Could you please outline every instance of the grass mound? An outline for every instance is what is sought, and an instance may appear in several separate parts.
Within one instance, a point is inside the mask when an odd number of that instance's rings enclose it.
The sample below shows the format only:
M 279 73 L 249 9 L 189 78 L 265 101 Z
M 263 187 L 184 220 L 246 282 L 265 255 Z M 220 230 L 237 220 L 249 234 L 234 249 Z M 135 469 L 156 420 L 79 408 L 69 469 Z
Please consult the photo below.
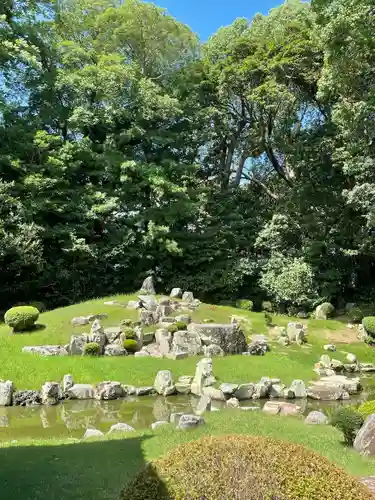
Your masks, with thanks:
M 187 443 L 177 448 L 164 457 L 149 464 L 138 475 L 121 493 L 121 500 L 160 500 L 181 499 L 197 500 L 242 499 L 246 500 L 273 499 L 287 500 L 291 499 L 328 500 L 369 500 L 375 497 L 362 485 L 344 471 L 314 452 L 298 445 L 258 436 L 223 436 L 219 437 L 208 437 Z

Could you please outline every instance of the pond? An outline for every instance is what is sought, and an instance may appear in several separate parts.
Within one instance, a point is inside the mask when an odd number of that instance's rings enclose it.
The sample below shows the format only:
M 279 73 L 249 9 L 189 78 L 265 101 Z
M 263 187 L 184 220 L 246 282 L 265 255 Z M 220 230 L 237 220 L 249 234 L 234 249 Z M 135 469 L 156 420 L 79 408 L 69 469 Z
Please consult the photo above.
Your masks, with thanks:
M 199 399 L 193 396 L 179 395 L 166 398 L 158 396 L 129 397 L 124 399 L 111 401 L 81 400 L 68 401 L 55 406 L 17 407 L 0 407 L 0 441 L 9 441 L 22 439 L 77 438 L 82 438 L 87 428 L 96 428 L 105 433 L 115 423 L 124 422 L 139 430 L 150 428 L 154 421 L 169 420 L 171 413 L 180 412 L 189 413 L 194 412 Z M 357 405 L 369 399 L 375 399 L 375 377 L 362 377 L 362 383 L 364 390 L 358 395 L 353 397 L 348 401 L 336 402 L 324 402 L 308 399 L 295 401 L 302 409 L 304 414 L 315 409 L 320 409 L 326 413 L 340 405 L 347 404 Z M 241 407 L 256 407 L 261 408 L 267 400 L 247 401 L 241 401 Z M 214 401 L 212 407 L 220 409 L 225 408 L 225 403 Z

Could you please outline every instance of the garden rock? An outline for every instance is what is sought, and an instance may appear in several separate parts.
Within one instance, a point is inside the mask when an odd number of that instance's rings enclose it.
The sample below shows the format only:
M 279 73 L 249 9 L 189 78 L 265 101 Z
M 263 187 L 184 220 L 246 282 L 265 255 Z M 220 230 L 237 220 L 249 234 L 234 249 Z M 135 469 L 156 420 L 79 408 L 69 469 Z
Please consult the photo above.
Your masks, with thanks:
M 91 326 L 90 333 L 91 336 L 99 334 L 102 335 L 104 335 L 104 329 L 101 324 L 99 319 L 95 319 Z
M 304 421 L 306 424 L 315 425 L 319 425 L 328 424 L 328 418 L 325 414 L 320 411 L 311 411 L 307 416 Z
M 192 428 L 195 428 L 199 426 L 204 425 L 205 422 L 203 418 L 200 416 L 188 414 L 183 414 L 180 418 L 178 424 L 177 429 L 184 430 Z
M 214 344 L 212 344 L 208 346 L 203 346 L 203 352 L 205 357 L 211 357 L 220 356 L 224 356 L 224 352 L 222 348 L 218 345 Z
M 324 303 L 316 307 L 315 314 L 315 319 L 321 320 L 325 320 L 329 318 L 331 316 L 335 309 L 333 305 L 329 303 Z
M 63 376 L 62 389 L 64 394 L 66 392 L 74 385 L 72 374 L 67 374 Z
M 361 372 L 368 373 L 375 372 L 375 365 L 370 363 L 361 363 L 359 366 Z
M 149 311 L 155 312 L 157 308 L 158 305 L 156 300 L 154 296 L 152 295 L 139 295 L 138 297 L 141 303 L 142 307 Z
M 123 390 L 125 395 L 128 396 L 132 396 L 136 395 L 136 387 L 127 385 L 122 385 Z
M 279 337 L 277 341 L 281 346 L 285 347 L 289 345 L 290 345 L 290 341 L 289 341 L 288 337 Z
M 336 346 L 332 344 L 327 344 L 329 345 L 324 345 L 324 350 L 332 352 L 335 352 L 336 350 Z
M 255 390 L 254 385 L 253 383 L 248 383 L 246 384 L 241 384 L 238 388 L 234 393 L 234 397 L 238 399 L 239 401 L 252 399 Z
M 179 377 L 178 381 L 176 384 L 176 389 L 179 394 L 190 394 L 191 390 L 191 386 L 193 378 L 194 377 L 186 376 L 181 376 L 183 377 Z
M 159 421 L 152 423 L 151 427 L 153 431 L 154 430 L 160 427 L 167 425 L 169 425 L 169 422 L 165 421 Z
M 331 366 L 331 360 L 329 356 L 327 355 L 322 355 L 320 359 L 320 365 L 325 368 L 330 368 Z
M 234 393 L 238 388 L 238 384 L 224 383 L 220 385 L 220 389 L 226 397 L 227 396 L 232 396 Z
M 26 346 L 22 348 L 22 352 L 35 353 L 44 356 L 65 356 L 69 355 L 70 348 L 69 346 L 53 345 L 42 345 L 40 346 Z
M 176 393 L 176 388 L 173 382 L 172 375 L 170 371 L 166 370 L 162 370 L 157 373 L 154 384 L 155 389 L 158 394 L 164 396 L 168 396 Z
M 80 317 L 76 317 L 72 318 L 71 322 L 72 326 L 82 326 L 86 325 L 90 323 L 89 318 L 84 316 L 78 316 Z
M 158 305 L 155 312 L 156 316 L 158 319 L 159 320 L 160 318 L 167 317 L 173 312 L 171 305 Z
M 211 411 L 211 397 L 207 395 L 203 394 L 198 402 L 196 409 L 196 413 L 197 415 L 201 415 L 205 412 L 207 411 Z
M 131 300 L 133 301 L 128 301 L 127 306 L 125 306 L 129 309 L 140 309 L 142 306 L 141 301 L 137 300 Z
M 109 431 L 108 430 L 108 434 L 116 433 L 117 432 L 121 433 L 126 432 L 132 432 L 136 430 L 131 426 L 125 423 L 115 423 L 117 424 L 112 425 Z
M 87 318 L 89 321 L 90 322 L 94 321 L 96 319 L 101 320 L 109 318 L 107 313 L 99 313 L 97 314 L 91 314 L 87 316 Z
M 348 363 L 352 364 L 357 363 L 357 359 L 356 355 L 352 354 L 353 353 L 348 353 L 346 357 L 346 359 L 348 362 Z
M 78 400 L 94 399 L 95 394 L 94 390 L 92 386 L 88 384 L 75 384 L 70 388 L 67 393 L 70 399 L 80 399 Z
M 268 346 L 262 343 L 253 343 L 247 347 L 247 351 L 246 351 L 242 353 L 244 355 L 255 356 L 261 356 L 265 355 L 268 350 Z
M 182 300 L 189 303 L 194 301 L 194 297 L 193 292 L 185 291 L 182 296 Z
M 195 375 L 191 387 L 191 392 L 196 395 L 203 395 L 203 388 L 214 385 L 217 381 L 213 375 L 212 364 L 212 358 L 204 358 L 197 363 Z
M 28 407 L 29 406 L 36 406 L 42 404 L 41 396 L 39 391 L 31 390 L 25 390 L 21 391 L 18 391 L 13 394 L 13 405 L 16 406 Z
M 1 380 L 0 383 L 0 406 L 10 406 L 12 403 L 13 390 L 14 390 L 13 386 L 13 382 L 9 380 L 5 381 Z
M 303 324 L 302 323 L 298 323 L 290 322 L 287 326 L 287 336 L 290 342 L 296 342 L 297 340 L 297 336 L 300 340 L 301 337 L 305 338 L 305 328 Z
M 229 408 L 239 408 L 240 406 L 239 400 L 237 398 L 233 397 L 228 400 L 227 399 L 226 406 Z
M 270 394 L 269 394 L 271 398 L 282 398 L 284 395 L 285 390 L 286 386 L 283 384 L 272 384 L 270 390 Z
M 155 331 L 155 341 L 159 344 L 166 339 L 168 340 L 168 343 L 171 342 L 172 338 L 172 334 L 169 332 L 167 328 L 160 328 Z
M 104 437 L 104 433 L 97 429 L 87 429 L 84 434 L 83 439 L 86 439 Z
M 371 456 L 375 456 L 375 414 L 371 414 L 366 420 L 356 436 L 354 443 L 354 447 L 356 450 L 364 455 Z
M 139 396 L 145 396 L 155 394 L 155 390 L 154 387 L 147 386 L 145 387 L 140 387 L 136 389 L 136 395 Z
M 212 401 L 213 400 L 220 401 L 225 401 L 226 399 L 222 391 L 219 389 L 212 387 L 207 387 L 203 388 L 203 394 L 210 397 Z
M 271 386 L 272 385 L 271 380 L 267 377 L 262 377 L 262 379 L 258 383 L 254 385 L 254 392 L 252 398 L 255 399 L 259 399 L 268 397 L 270 392 Z
M 360 341 L 365 341 L 369 336 L 364 327 L 363 324 L 359 324 L 358 326 L 358 330 L 357 337 Z
M 111 344 L 115 342 L 118 338 L 122 332 L 122 331 L 121 327 L 120 327 L 114 326 L 116 327 L 109 327 L 104 329 L 104 333 L 106 338 L 106 342 L 109 344 Z
M 182 298 L 182 296 L 183 292 L 181 288 L 173 288 L 170 293 L 170 297 L 173 298 Z
M 306 398 L 307 394 L 305 384 L 302 380 L 294 380 L 288 390 L 288 398 L 292 399 L 295 398 Z
M 155 313 L 155 312 L 143 309 L 140 309 L 140 313 L 139 317 L 141 324 L 142 325 L 147 326 L 151 326 L 157 323 L 158 319 Z
M 277 326 L 274 328 L 274 332 L 277 336 L 282 337 L 287 337 L 287 329 L 284 327 Z
M 155 290 L 152 276 L 148 276 L 143 282 L 141 288 L 141 293 L 152 294 L 154 295 L 155 294 Z
M 192 320 L 190 315 L 184 314 L 183 314 L 175 317 L 175 321 L 178 322 L 182 322 L 188 325 L 189 324 L 190 324 Z
M 221 347 L 225 354 L 239 354 L 246 350 L 246 340 L 243 331 L 235 324 L 219 324 L 209 323 L 207 324 L 191 324 L 187 327 L 189 332 L 193 332 L 200 337 L 203 344 L 207 346 L 214 344 Z
M 332 369 L 336 372 L 340 372 L 344 370 L 345 369 L 345 365 L 340 361 L 335 359 L 332 359 L 330 365 Z
M 73 335 L 70 340 L 69 349 L 70 354 L 73 355 L 82 355 L 84 351 L 84 347 L 86 343 L 88 343 L 89 339 L 87 335 L 85 334 L 81 334 L 83 335 Z
M 42 386 L 41 393 L 41 399 L 43 404 L 50 405 L 57 405 L 61 397 L 60 392 L 60 387 L 58 383 L 56 382 L 47 382 Z
M 128 354 L 127 353 L 126 349 L 121 346 L 121 345 L 117 343 L 112 343 L 114 344 L 109 344 L 104 347 L 104 355 L 107 356 L 125 356 Z
M 181 330 L 183 331 L 178 331 L 174 334 L 171 349 L 172 353 L 186 353 L 190 356 L 200 355 L 202 351 L 202 344 L 200 336 L 194 331 L 188 330 Z
M 267 401 L 262 409 L 266 413 L 274 415 L 298 415 L 301 411 L 301 407 L 291 403 L 281 402 Z
M 181 417 L 182 417 L 183 413 L 181 412 L 179 413 L 171 413 L 170 418 L 170 423 L 177 426 Z
M 125 395 L 124 390 L 120 383 L 120 382 L 105 381 L 97 385 L 95 398 L 99 400 L 113 400 L 121 398 Z

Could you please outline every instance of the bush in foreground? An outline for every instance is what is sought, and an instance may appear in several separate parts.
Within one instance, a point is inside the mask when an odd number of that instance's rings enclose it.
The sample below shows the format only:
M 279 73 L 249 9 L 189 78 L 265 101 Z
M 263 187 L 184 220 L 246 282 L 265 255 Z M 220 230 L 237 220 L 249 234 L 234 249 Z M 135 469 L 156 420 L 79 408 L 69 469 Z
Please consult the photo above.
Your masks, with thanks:
M 180 500 L 184 499 L 195 500 L 205 499 L 209 500 L 230 499 L 252 500 L 267 499 L 291 499 L 360 500 L 375 499 L 367 489 L 344 471 L 314 452 L 299 445 L 279 441 L 264 437 L 254 436 L 222 436 L 220 437 L 209 437 L 187 443 L 177 448 L 164 457 L 146 466 L 121 494 L 121 500 Z
M 16 332 L 29 330 L 33 327 L 39 316 L 39 310 L 32 306 L 18 306 L 10 309 L 5 313 L 4 318 L 5 323 L 10 327 Z
M 368 401 L 360 405 L 358 409 L 358 412 L 362 415 L 363 419 L 366 419 L 369 415 L 374 414 L 375 414 L 375 402 L 373 399 L 372 401 Z
M 344 437 L 344 441 L 348 446 L 352 446 L 355 438 L 359 430 L 363 424 L 364 420 L 363 416 L 359 412 L 352 408 L 348 407 L 343 407 L 341 408 L 337 408 L 332 414 L 331 421 L 331 425 L 337 428 L 342 432 Z
M 90 342 L 84 345 L 83 354 L 86 356 L 99 356 L 100 354 L 100 346 L 98 343 L 94 342 Z
M 367 334 L 374 338 L 375 338 L 375 316 L 368 316 L 364 318 L 363 317 L 362 323 L 364 327 Z

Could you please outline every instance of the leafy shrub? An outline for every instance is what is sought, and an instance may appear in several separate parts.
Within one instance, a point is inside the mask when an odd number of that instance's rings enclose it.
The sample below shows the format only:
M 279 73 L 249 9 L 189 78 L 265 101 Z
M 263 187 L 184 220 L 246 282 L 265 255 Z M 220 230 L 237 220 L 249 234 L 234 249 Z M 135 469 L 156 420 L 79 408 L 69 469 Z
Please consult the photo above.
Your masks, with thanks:
M 123 326 L 132 327 L 133 325 L 133 320 L 132 320 L 128 318 L 121 320 L 120 324 Z
M 128 339 L 134 339 L 136 338 L 135 331 L 133 328 L 128 327 L 123 329 L 123 332 L 127 340 Z
M 323 312 L 323 313 L 327 318 L 332 317 L 335 310 L 334 306 L 329 302 L 325 302 L 320 305 L 319 306 L 319 310 Z
M 354 307 L 350 309 L 348 313 L 348 318 L 349 316 L 350 320 L 356 323 L 357 323 L 361 322 L 364 316 L 363 312 L 362 311 L 359 307 Z
M 181 330 L 185 330 L 187 329 L 187 325 L 186 323 L 182 321 L 179 321 L 175 323 L 176 326 L 179 332 Z
M 100 346 L 98 343 L 94 342 L 90 342 L 84 345 L 84 347 L 83 354 L 86 356 L 99 356 L 100 354 Z
M 288 443 L 261 436 L 221 436 L 219 437 L 207 437 L 181 445 L 163 457 L 147 465 L 121 493 L 121 500 L 137 500 L 204 499 L 231 499 L 235 498 L 248 500 L 271 499 L 318 499 L 335 500 L 339 497 L 346 500 L 369 500 L 371 496 L 367 488 L 325 458 L 312 451 L 294 443 Z
M 133 353 L 138 351 L 138 344 L 136 340 L 130 339 L 125 339 L 123 343 L 123 346 L 126 351 Z
M 5 323 L 15 331 L 23 331 L 31 329 L 37 320 L 39 316 L 39 310 L 32 306 L 18 306 L 10 309 L 5 313 L 4 318 Z
M 371 337 L 372 336 L 367 336 L 364 340 L 365 343 L 372 347 L 374 347 L 375 345 L 375 338 Z
M 173 334 L 177 332 L 178 330 L 177 324 L 172 324 L 168 327 L 168 331 Z
M 363 317 L 362 323 L 366 331 L 371 337 L 375 338 L 375 316 L 368 316 L 364 318 Z
M 338 408 L 332 413 L 331 421 L 331 425 L 339 429 L 343 433 L 344 439 L 345 444 L 352 446 L 357 433 L 363 424 L 364 420 L 362 415 L 354 409 L 349 407 L 344 407 Z
M 268 312 L 264 312 L 264 315 L 265 323 L 267 327 L 271 327 L 273 326 L 273 322 L 271 314 Z
M 371 400 L 373 401 L 368 401 L 360 405 L 360 406 L 358 409 L 358 411 L 362 416 L 365 420 L 369 415 L 374 414 L 375 414 L 375 400 Z
M 241 299 L 236 302 L 236 307 L 243 310 L 252 311 L 254 306 L 253 301 L 252 301 L 248 299 Z
M 262 309 L 262 311 L 272 312 L 273 310 L 273 304 L 269 301 L 262 301 L 261 307 Z

